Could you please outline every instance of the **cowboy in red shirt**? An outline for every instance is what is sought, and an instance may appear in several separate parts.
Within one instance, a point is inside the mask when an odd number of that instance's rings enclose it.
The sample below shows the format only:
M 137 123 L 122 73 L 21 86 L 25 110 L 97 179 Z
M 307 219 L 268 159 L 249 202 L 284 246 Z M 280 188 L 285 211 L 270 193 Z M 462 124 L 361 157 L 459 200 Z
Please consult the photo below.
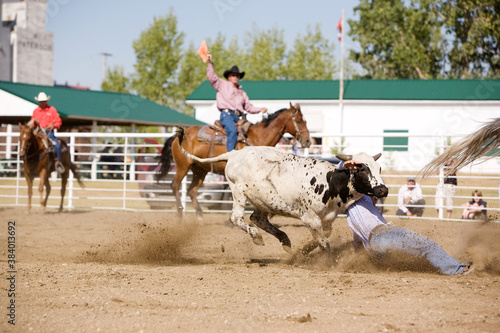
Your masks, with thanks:
M 40 105 L 33 112 L 32 119 L 37 119 L 39 126 L 45 130 L 47 136 L 53 144 L 57 157 L 56 162 L 56 171 L 60 174 L 64 173 L 64 168 L 62 164 L 62 157 L 61 148 L 59 140 L 55 136 L 54 129 L 59 129 L 62 124 L 61 119 L 57 111 L 53 106 L 50 106 L 46 103 L 50 100 L 50 96 L 47 96 L 44 92 L 40 92 L 38 96 L 34 98 Z

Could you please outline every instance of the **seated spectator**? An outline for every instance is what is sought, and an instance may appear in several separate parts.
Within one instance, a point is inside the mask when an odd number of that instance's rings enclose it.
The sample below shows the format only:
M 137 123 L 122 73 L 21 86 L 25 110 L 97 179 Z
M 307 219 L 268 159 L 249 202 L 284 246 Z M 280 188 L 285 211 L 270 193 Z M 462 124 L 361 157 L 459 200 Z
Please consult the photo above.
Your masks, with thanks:
M 401 215 L 412 216 L 422 216 L 423 214 L 425 202 L 420 185 L 415 181 L 415 177 L 408 177 L 407 184 L 401 187 L 398 193 L 398 209 L 396 215 L 403 216 Z
M 476 190 L 471 193 L 473 197 L 471 201 L 462 205 L 464 208 L 462 216 L 462 219 L 486 219 L 487 215 L 486 207 L 488 203 L 482 200 L 482 191 Z

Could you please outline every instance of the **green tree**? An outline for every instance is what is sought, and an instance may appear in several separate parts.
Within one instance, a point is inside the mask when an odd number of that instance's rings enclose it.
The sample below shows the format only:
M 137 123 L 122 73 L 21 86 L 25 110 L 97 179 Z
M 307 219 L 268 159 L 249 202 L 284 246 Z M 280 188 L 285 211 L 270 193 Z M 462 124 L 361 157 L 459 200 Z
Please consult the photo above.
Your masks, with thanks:
M 444 52 L 442 45 L 443 37 L 441 31 L 442 25 L 438 19 L 431 0 L 360 0 L 360 4 L 353 10 L 359 14 L 359 21 L 348 20 L 351 29 L 348 34 L 361 45 L 361 51 L 351 50 L 350 58 L 359 64 L 366 70 L 368 78 L 434 78 L 439 76 L 443 67 Z
M 245 51 L 245 55 L 240 63 L 240 69 L 246 72 L 245 79 L 252 80 L 269 80 L 284 79 L 286 71 L 285 63 L 286 47 L 284 40 L 284 31 L 274 27 L 267 31 L 262 31 L 255 25 L 252 32 L 247 33 L 246 44 L 250 46 Z
M 324 37 L 321 32 L 320 25 L 317 24 L 314 31 L 308 26 L 306 35 L 303 37 L 299 34 L 296 39 L 293 49 L 290 50 L 287 57 L 287 63 L 286 78 L 293 80 L 323 80 L 332 79 L 334 74 L 337 70 L 335 63 L 335 59 L 333 55 L 335 46 Z
M 141 33 L 140 37 L 133 42 L 133 47 L 135 51 L 137 60 L 135 65 L 136 73 L 132 82 L 132 88 L 136 90 L 140 96 L 170 107 L 175 108 L 181 98 L 182 87 L 178 87 L 177 76 L 176 76 L 182 56 L 181 52 L 184 38 L 184 33 L 177 31 L 177 20 L 171 9 L 169 14 L 164 17 L 155 18 L 153 24 L 146 30 Z
M 450 68 L 448 74 L 449 77 L 458 78 L 500 77 L 500 1 L 478 0 L 443 0 L 436 5 L 436 9 L 444 22 L 449 40 L 447 59 Z
M 123 93 L 130 93 L 130 79 L 124 75 L 124 71 L 122 66 L 117 66 L 112 69 L 108 69 L 107 72 L 106 80 L 102 81 L 101 88 L 103 91 L 107 91 Z

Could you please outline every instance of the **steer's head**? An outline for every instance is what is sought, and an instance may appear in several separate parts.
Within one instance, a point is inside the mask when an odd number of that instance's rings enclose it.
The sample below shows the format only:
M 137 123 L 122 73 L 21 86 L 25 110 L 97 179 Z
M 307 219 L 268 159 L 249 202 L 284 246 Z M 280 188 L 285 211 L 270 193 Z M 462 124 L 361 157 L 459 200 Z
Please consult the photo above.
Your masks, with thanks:
M 336 154 L 337 158 L 344 161 L 352 160 L 357 162 L 355 170 L 351 170 L 353 185 L 354 188 L 357 192 L 372 196 L 381 197 L 386 197 L 388 194 L 388 189 L 385 185 L 380 175 L 381 169 L 380 165 L 376 162 L 381 155 L 381 153 L 373 156 L 363 153 L 352 155 Z

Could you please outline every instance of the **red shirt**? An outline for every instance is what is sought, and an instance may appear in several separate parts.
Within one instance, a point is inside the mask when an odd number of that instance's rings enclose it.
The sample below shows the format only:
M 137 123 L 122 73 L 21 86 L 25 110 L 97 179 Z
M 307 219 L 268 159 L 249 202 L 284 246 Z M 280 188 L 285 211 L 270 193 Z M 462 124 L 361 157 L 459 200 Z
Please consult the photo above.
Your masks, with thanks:
M 52 106 L 47 106 L 46 108 L 42 109 L 41 107 L 37 107 L 33 112 L 32 119 L 37 119 L 38 122 L 41 127 L 46 128 L 53 120 L 54 122 L 53 126 L 57 129 L 59 129 L 62 124 L 62 122 L 59 115 L 58 114 L 57 110 Z

